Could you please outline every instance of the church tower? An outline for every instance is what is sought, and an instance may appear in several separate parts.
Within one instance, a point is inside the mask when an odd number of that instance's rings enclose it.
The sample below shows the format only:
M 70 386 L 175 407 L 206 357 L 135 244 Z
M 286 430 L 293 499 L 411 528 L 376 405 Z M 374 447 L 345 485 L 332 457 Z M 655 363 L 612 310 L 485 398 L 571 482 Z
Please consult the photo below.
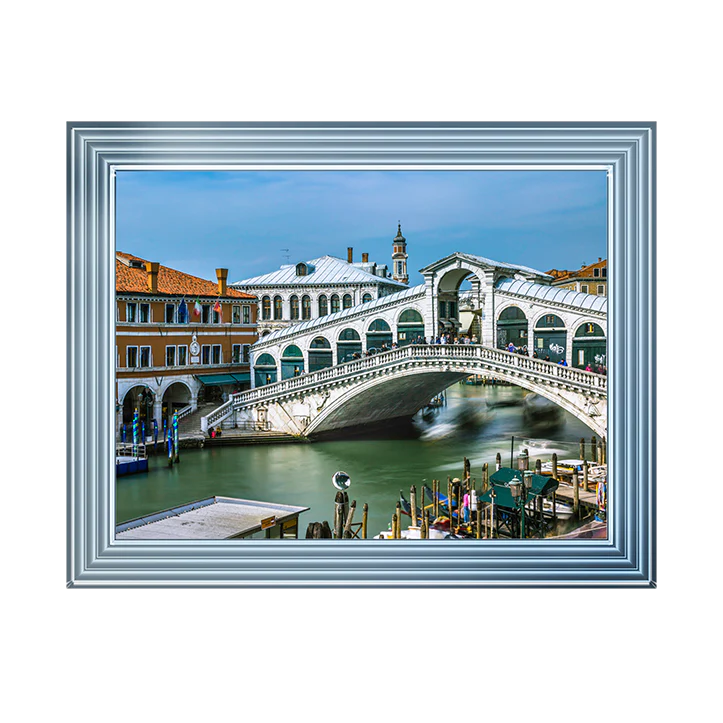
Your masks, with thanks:
M 393 268 L 392 278 L 396 281 L 407 284 L 409 279 L 407 271 L 407 260 L 408 256 L 406 250 L 406 240 L 401 231 L 401 223 L 399 223 L 397 236 L 393 240 L 392 268 Z

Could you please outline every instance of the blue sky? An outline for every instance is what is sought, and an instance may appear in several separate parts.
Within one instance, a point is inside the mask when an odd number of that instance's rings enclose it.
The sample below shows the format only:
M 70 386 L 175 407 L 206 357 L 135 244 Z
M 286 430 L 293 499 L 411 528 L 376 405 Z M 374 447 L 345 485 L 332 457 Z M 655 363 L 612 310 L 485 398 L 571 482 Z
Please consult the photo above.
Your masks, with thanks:
M 606 256 L 606 173 L 602 171 L 238 171 L 198 172 L 133 171 L 117 174 L 117 249 L 204 278 L 215 279 L 215 267 L 229 268 L 229 282 L 276 270 L 283 263 L 305 260 L 327 254 L 346 259 L 348 245 L 354 248 L 354 261 L 361 261 L 361 252 L 368 252 L 372 261 L 391 265 L 392 242 L 399 219 L 408 244 L 410 284 L 422 283 L 418 269 L 457 250 L 547 271 L 552 268 L 574 269 Z

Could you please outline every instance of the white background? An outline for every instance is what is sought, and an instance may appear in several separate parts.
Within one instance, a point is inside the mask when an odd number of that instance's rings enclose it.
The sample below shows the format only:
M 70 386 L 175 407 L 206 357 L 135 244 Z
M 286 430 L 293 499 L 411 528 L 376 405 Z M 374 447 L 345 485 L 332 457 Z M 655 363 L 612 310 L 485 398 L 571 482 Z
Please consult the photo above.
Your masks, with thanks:
M 3 10 L 3 264 L 3 467 L 4 631 L 2 648 L 5 720 L 152 721 L 277 719 L 414 720 L 710 720 L 719 709 L 720 631 L 720 350 L 720 311 L 711 293 L 720 283 L 720 51 L 711 2 L 673 4 L 633 2 L 404 3 L 387 1 L 358 3 L 244 3 L 78 2 L 13 5 Z M 658 590 L 293 591 L 201 590 L 65 590 L 65 126 L 66 120 L 354 120 L 359 121 L 658 120 L 659 505 Z

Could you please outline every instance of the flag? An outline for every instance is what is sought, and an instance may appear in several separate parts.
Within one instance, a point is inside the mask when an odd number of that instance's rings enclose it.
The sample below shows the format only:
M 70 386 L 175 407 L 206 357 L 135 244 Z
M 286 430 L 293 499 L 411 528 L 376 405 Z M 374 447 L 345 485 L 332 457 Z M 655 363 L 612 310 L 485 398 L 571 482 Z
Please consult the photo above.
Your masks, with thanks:
M 196 316 L 200 316 L 201 314 L 202 308 L 199 302 L 198 297 L 195 302 L 194 309 L 194 315 Z
M 213 307 L 213 311 L 219 314 L 219 318 L 220 317 L 222 313 L 222 309 L 219 301 L 217 300 Z
M 184 299 L 182 299 L 179 306 L 178 312 L 178 316 L 179 322 L 184 323 L 187 318 L 187 306 Z

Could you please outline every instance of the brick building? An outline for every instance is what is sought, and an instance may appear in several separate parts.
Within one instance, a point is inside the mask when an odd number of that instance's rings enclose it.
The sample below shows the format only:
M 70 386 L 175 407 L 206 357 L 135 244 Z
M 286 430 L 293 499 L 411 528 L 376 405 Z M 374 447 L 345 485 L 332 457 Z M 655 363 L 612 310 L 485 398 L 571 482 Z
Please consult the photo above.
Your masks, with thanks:
M 194 412 L 202 401 L 218 403 L 230 393 L 250 388 L 249 348 L 258 338 L 256 315 L 257 299 L 253 295 L 227 287 L 227 269 L 217 269 L 217 282 L 208 281 L 129 254 L 118 252 L 116 256 L 116 395 L 117 429 L 131 422 L 134 410 L 138 409 L 149 435 L 154 418 L 162 431 L 164 418 L 168 423 L 174 411 Z

